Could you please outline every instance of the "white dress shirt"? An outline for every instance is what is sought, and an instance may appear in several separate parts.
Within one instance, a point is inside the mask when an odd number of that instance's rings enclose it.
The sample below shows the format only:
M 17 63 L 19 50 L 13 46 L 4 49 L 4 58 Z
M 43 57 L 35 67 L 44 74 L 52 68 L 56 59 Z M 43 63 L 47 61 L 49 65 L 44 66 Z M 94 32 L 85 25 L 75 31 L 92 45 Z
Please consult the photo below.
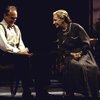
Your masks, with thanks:
M 8 26 L 5 20 L 3 19 L 4 20 L 0 23 L 4 25 L 2 27 L 2 25 L 0 25 L 0 49 L 4 51 L 12 53 L 16 53 L 20 51 L 25 51 L 25 49 L 28 50 L 28 48 L 26 48 L 22 40 L 21 32 L 18 26 L 14 24 L 14 27 L 10 28 L 8 28 Z M 4 26 L 5 27 L 5 31 L 3 27 Z

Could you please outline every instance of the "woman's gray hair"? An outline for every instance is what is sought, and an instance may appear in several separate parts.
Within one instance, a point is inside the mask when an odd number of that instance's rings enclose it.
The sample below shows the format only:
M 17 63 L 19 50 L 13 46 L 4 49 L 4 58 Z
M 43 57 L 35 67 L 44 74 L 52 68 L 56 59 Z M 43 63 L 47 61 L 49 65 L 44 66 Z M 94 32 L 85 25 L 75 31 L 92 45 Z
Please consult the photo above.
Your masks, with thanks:
M 71 20 L 67 11 L 62 9 L 60 9 L 53 12 L 53 16 L 54 15 L 56 14 L 59 18 L 64 19 L 65 19 L 65 22 L 69 23 L 73 21 Z

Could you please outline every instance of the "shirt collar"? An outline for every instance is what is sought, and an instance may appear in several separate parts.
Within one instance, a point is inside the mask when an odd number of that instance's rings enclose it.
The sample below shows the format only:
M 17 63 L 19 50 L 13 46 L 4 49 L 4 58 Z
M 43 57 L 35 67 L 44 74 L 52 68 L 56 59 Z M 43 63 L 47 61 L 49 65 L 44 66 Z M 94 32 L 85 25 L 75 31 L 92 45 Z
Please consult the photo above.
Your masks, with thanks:
M 12 26 L 8 26 L 7 22 L 3 19 L 1 23 L 7 28 L 10 29 L 14 27 L 14 25 L 11 27 Z

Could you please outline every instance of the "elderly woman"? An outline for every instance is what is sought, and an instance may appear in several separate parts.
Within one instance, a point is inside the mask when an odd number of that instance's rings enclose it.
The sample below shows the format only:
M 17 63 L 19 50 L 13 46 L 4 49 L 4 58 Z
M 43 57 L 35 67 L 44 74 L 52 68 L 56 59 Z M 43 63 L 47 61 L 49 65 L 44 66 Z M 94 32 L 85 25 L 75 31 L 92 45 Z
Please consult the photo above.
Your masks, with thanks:
M 74 92 L 79 92 L 88 97 L 98 97 L 98 88 L 97 84 L 98 82 L 97 75 L 98 67 L 91 53 L 90 48 L 91 47 L 90 43 L 89 39 L 90 40 L 88 35 L 82 26 L 76 23 L 73 23 L 69 16 L 68 12 L 62 9 L 60 10 L 56 10 L 58 11 L 53 12 L 53 23 L 55 26 L 55 27 L 59 29 L 59 31 L 57 35 L 57 50 L 58 54 L 56 61 L 57 59 L 57 65 L 56 65 L 59 69 L 59 70 L 62 74 L 62 81 L 64 89 L 69 96 L 73 96 L 74 94 Z

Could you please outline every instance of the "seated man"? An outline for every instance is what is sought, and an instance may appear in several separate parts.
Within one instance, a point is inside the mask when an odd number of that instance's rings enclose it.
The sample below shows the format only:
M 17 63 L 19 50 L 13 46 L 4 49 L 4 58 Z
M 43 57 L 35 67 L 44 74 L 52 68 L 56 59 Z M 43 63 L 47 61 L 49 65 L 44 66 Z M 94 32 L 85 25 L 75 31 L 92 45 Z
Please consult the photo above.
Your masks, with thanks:
M 15 23 L 18 16 L 17 12 L 17 8 L 14 6 L 9 6 L 5 9 L 4 16 L 4 17 L 0 24 L 0 48 L 1 52 L 0 53 L 3 54 L 3 58 L 6 59 L 3 61 L 10 63 L 12 63 L 16 65 L 15 70 L 16 76 L 22 80 L 23 94 L 23 96 L 30 96 L 31 94 L 31 92 L 29 88 L 29 83 L 30 79 L 29 72 L 29 59 L 32 55 L 32 53 L 29 53 L 29 52 L 28 48 L 26 48 L 22 40 L 21 33 L 21 32 L 18 26 L 13 23 Z

